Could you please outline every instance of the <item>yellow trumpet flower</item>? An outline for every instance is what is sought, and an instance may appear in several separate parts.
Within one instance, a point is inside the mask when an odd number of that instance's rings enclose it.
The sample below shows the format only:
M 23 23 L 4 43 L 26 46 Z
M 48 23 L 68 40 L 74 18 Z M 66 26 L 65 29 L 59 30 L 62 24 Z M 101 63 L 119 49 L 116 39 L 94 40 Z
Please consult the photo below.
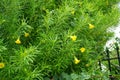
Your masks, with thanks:
M 2 62 L 0 62 L 0 69 L 5 67 L 5 64 Z
M 73 40 L 71 41 L 76 41 L 77 37 L 78 36 L 73 35 L 75 36 L 71 36 L 69 37 Z
M 24 36 L 27 37 L 29 36 L 29 33 L 25 33 Z
M 91 65 L 89 64 L 84 65 L 87 67 L 88 67 Z
M 81 48 L 80 49 L 80 50 L 82 53 L 85 52 L 85 48 L 83 47 Z
M 77 64 L 81 61 L 79 60 L 78 60 L 75 56 L 74 59 L 74 63 Z
M 93 29 L 95 26 L 91 24 L 89 24 L 89 29 Z
M 17 44 L 21 44 L 21 42 L 19 38 L 14 42 Z

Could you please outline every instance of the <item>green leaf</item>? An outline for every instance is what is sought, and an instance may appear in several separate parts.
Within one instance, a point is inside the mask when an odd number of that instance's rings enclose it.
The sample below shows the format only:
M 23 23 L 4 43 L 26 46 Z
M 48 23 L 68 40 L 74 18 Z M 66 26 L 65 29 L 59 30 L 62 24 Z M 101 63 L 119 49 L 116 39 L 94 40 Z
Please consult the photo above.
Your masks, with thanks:
M 90 75 L 86 74 L 88 73 L 82 72 L 80 75 L 73 73 L 71 75 L 72 80 L 83 80 L 90 79 Z
M 90 79 L 90 75 L 84 72 L 82 72 L 80 76 L 80 79 L 83 80 Z
M 79 75 L 74 73 L 72 73 L 71 76 L 72 80 L 78 80 L 79 79 Z
M 66 73 L 63 72 L 62 75 L 63 79 L 68 80 L 72 80 L 71 76 Z

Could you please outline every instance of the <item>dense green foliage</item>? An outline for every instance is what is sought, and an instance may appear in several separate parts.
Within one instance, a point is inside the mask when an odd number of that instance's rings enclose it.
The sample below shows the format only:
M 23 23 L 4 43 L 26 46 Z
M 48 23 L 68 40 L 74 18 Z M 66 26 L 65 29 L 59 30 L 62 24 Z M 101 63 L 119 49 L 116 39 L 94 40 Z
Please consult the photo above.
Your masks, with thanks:
M 42 80 L 46 79 L 50 80 L 50 79 L 54 78 L 54 80 L 58 80 L 58 78 L 69 80 L 84 80 L 86 79 L 93 80 L 91 79 L 100 80 L 100 77 L 93 77 L 99 75 L 106 80 L 108 76 L 102 76 L 106 74 L 99 71 L 98 61 L 101 57 L 101 53 L 103 52 L 103 47 L 111 35 L 111 34 L 106 31 L 108 27 L 112 26 L 118 23 L 119 19 L 119 12 L 118 8 L 115 4 L 120 0 L 11 0 L 1 0 L 0 3 L 0 80 Z

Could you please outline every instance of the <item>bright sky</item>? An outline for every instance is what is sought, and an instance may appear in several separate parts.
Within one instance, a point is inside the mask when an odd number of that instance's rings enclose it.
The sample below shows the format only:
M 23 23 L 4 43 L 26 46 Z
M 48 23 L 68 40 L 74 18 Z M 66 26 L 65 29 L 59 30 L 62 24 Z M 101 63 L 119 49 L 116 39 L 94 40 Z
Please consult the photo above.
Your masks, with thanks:
M 117 37 L 120 38 L 120 21 L 117 26 L 113 28 L 110 28 L 111 31 L 114 32 L 114 37 L 113 37 L 108 41 L 107 42 L 105 46 L 108 47 L 110 47 L 115 41 L 116 36 Z M 119 9 L 120 7 L 120 2 L 118 5 Z

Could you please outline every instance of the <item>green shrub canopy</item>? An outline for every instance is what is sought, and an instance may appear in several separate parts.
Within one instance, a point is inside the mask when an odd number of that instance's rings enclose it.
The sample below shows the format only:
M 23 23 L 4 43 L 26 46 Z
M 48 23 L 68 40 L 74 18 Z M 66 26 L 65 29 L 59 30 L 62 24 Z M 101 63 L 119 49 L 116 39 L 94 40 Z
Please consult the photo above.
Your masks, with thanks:
M 61 76 L 67 80 L 67 76 L 71 76 L 71 80 L 77 80 L 79 77 L 79 80 L 91 79 L 93 75 L 102 75 L 98 68 L 98 60 L 102 57 L 104 46 L 106 42 L 112 34 L 106 32 L 107 28 L 114 25 L 118 23 L 119 19 L 119 12 L 118 8 L 115 4 L 120 0 L 56 0 L 11 0 L 13 1 L 7 0 L 1 0 L 0 3 L 0 80 L 37 80 L 48 79 L 48 80 L 53 78 L 57 80 Z

